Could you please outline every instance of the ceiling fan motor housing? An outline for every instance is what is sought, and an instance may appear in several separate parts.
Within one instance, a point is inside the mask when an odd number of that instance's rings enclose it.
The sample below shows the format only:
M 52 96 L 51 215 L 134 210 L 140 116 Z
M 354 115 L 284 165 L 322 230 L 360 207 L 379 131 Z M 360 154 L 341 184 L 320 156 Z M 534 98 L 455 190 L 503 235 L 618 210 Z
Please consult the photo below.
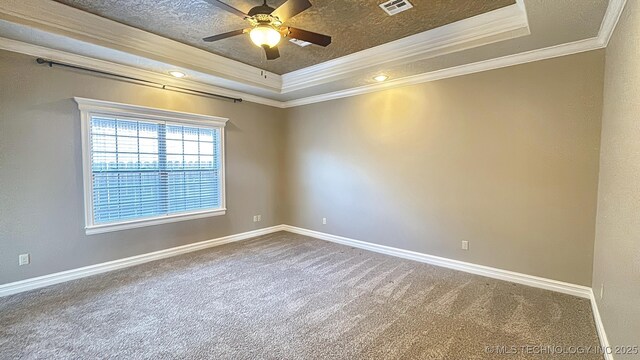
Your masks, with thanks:
M 265 4 L 258 6 L 252 8 L 248 13 L 248 15 L 252 17 L 259 14 L 263 14 L 268 15 L 272 13 L 275 9 Z
M 259 13 L 248 18 L 247 19 L 253 27 L 260 25 L 270 25 L 276 28 L 280 27 L 283 23 L 278 18 L 272 15 L 268 14 Z

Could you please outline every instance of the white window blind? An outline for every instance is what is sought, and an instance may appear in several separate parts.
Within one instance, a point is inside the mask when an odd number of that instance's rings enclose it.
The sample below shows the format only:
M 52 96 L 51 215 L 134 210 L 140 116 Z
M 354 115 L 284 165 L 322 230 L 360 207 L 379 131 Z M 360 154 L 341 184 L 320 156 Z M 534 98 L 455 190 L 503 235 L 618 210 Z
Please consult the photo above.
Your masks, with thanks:
M 86 206 L 90 206 L 87 212 L 87 233 L 122 229 L 198 217 L 214 215 L 224 212 L 223 126 L 217 121 L 210 123 L 205 122 L 179 121 L 186 114 L 168 113 L 164 110 L 146 109 L 150 113 L 145 116 L 145 108 L 125 109 L 119 108 L 106 111 L 99 109 L 88 110 L 86 105 L 82 115 L 86 123 L 86 163 L 90 171 L 85 170 Z M 162 119 L 158 119 L 157 112 L 162 112 Z

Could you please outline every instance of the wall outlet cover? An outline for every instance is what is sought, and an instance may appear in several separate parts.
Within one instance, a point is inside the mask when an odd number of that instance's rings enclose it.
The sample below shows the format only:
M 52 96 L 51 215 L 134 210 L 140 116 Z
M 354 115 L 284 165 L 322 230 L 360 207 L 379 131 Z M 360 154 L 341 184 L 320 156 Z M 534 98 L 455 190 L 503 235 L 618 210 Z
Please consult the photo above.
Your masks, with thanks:
M 20 254 L 19 257 L 19 266 L 26 265 L 30 263 L 30 255 L 28 254 Z

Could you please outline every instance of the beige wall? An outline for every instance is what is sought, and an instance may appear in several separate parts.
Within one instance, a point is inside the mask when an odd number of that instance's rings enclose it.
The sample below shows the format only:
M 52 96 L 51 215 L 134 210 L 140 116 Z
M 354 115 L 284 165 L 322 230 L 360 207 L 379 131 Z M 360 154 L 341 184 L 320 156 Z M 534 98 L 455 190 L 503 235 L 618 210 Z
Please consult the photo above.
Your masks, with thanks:
M 0 58 L 0 284 L 218 237 L 283 223 L 280 214 L 280 183 L 277 178 L 282 169 L 282 110 L 246 102 L 237 104 L 208 98 L 166 91 L 57 68 L 52 69 L 36 64 L 34 58 L 2 51 Z M 226 127 L 227 191 L 228 215 L 90 236 L 84 234 L 80 130 L 79 114 L 74 96 L 220 116 L 231 118 Z M 31 253 L 32 265 L 17 267 L 19 253 Z M 262 214 L 262 223 L 252 223 L 253 214 Z
M 604 51 L 596 51 L 460 77 L 290 109 L 287 114 L 287 224 L 361 240 L 584 285 L 591 283 L 597 189 Z M 470 251 L 460 250 L 461 240 L 470 240 Z M 327 217 L 327 226 L 321 223 L 322 217 Z
M 248 103 L 238 104 L 160 90 L 57 68 L 36 65 L 33 58 L 0 51 L 0 76 L 4 84 L 0 98 L 0 284 L 268 226 L 285 223 L 357 239 L 585 285 L 591 284 L 598 164 L 604 51 L 592 52 L 318 104 L 284 110 Z M 71 97 L 78 96 L 229 117 L 227 128 L 227 188 L 228 214 L 224 216 L 91 236 L 84 235 L 79 113 Z M 30 252 L 34 261 L 30 266 L 16 267 L 18 253 Z M 460 240 L 470 240 L 470 251 L 460 251 Z M 263 214 L 262 223 L 252 223 L 253 214 Z M 322 216 L 328 218 L 328 225 L 321 225 Z
M 602 125 L 598 211 L 597 218 L 593 280 L 593 287 L 600 312 L 611 345 L 640 345 L 640 41 L 640 2 L 628 1 L 606 52 L 604 99 Z M 604 297 L 599 297 L 602 284 L 604 284 Z M 627 358 L 623 356 L 616 356 L 616 360 Z M 638 359 L 637 355 L 628 357 Z

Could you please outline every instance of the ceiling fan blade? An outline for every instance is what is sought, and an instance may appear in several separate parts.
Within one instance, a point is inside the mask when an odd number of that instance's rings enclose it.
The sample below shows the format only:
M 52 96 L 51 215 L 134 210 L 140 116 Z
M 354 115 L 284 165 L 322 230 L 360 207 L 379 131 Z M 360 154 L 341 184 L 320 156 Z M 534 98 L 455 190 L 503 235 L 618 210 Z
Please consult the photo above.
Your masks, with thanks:
M 268 60 L 274 60 L 280 57 L 279 51 L 277 47 L 278 46 L 271 47 L 271 48 L 266 45 L 263 46 L 263 47 L 265 51 L 267 59 Z
M 203 38 L 203 40 L 207 42 L 211 42 L 231 37 L 235 36 L 240 35 L 248 31 L 248 29 L 239 29 L 241 30 L 237 30 L 224 33 L 211 36 Z
M 244 19 L 244 18 L 248 17 L 248 15 L 241 11 L 221 1 L 217 0 L 204 0 L 208 3 L 226 11 L 234 14 Z
M 292 27 L 283 27 L 282 30 L 284 36 L 289 37 L 308 42 L 321 46 L 325 47 L 331 44 L 331 37 L 326 35 L 321 34 Z
M 283 22 L 293 17 L 307 9 L 313 5 L 307 0 L 288 0 L 270 14 L 276 16 Z

